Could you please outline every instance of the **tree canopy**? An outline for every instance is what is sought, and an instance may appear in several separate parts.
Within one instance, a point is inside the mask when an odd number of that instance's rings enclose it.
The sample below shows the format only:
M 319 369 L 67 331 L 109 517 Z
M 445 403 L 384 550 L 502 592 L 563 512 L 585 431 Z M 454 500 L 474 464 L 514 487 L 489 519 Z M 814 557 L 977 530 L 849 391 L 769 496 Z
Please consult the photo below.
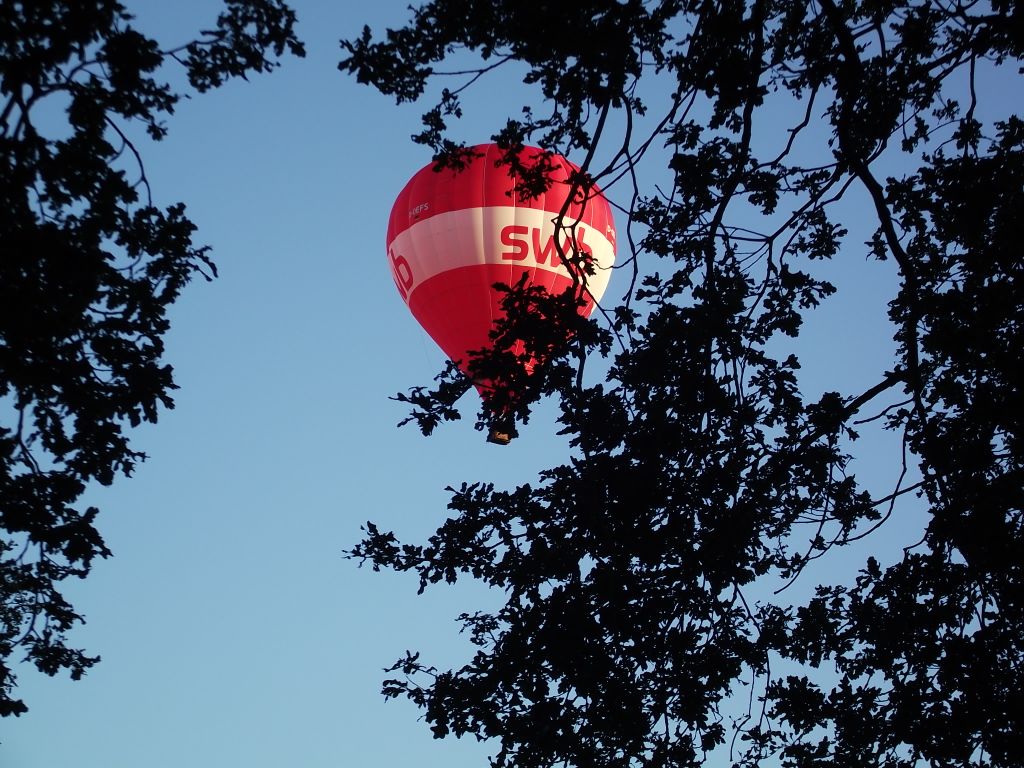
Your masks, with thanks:
M 495 766 L 697 766 L 712 758 L 738 765 L 1019 765 L 1024 706 L 1021 351 L 1024 341 L 1019 213 L 1024 209 L 1024 124 L 1019 117 L 1024 10 L 1015 0 L 906 2 L 902 0 L 581 0 L 571 3 L 433 0 L 413 10 L 407 26 L 346 41 L 340 68 L 403 103 L 439 91 L 416 138 L 446 157 L 459 151 L 447 125 L 462 114 L 465 94 L 503 66 L 521 67 L 535 98 L 494 134 L 511 151 L 526 141 L 566 154 L 581 164 L 580 187 L 601 184 L 625 210 L 627 294 L 596 322 L 575 320 L 560 299 L 509 288 L 508 315 L 480 364 L 507 365 L 520 420 L 540 397 L 553 396 L 572 448 L 562 464 L 513 489 L 469 481 L 452 491 L 449 519 L 424 543 L 406 543 L 371 523 L 350 555 L 375 567 L 418 573 L 421 586 L 476 578 L 504 592 L 501 608 L 460 617 L 477 651 L 460 669 L 438 669 L 414 652 L 396 662 L 383 693 L 415 701 L 436 737 L 469 735 L 496 740 Z M 824 277 L 828 261 L 886 260 L 893 283 L 887 311 L 896 351 L 867 387 L 838 380 L 825 394 L 804 392 L 795 344 L 838 289 Z M 861 431 L 882 425 L 897 446 L 893 487 L 868 488 L 854 473 Z M 404 394 L 425 433 L 457 415 L 457 374 L 449 372 L 437 388 Z M 886 562 L 864 551 L 910 509 L 925 515 L 921 535 Z M 506 360 L 516 338 L 551 358 L 530 374 Z M 853 240 L 848 200 L 866 200 L 867 234 Z M 584 361 L 608 356 L 604 382 L 583 375 Z M 539 316 L 572 327 L 544 338 Z M 454 56 L 460 80 L 439 80 Z M 813 579 L 801 597 L 782 586 Z
M 96 526 L 97 508 L 79 503 L 88 483 L 109 484 L 146 457 L 129 444 L 128 428 L 157 420 L 161 408 L 172 408 L 173 372 L 163 355 L 169 307 L 191 278 L 216 274 L 207 248 L 193 243 L 195 228 L 181 203 L 159 208 L 154 202 L 138 145 L 143 131 L 157 141 L 167 133 L 165 121 L 184 94 L 163 80 L 166 66 L 182 67 L 193 90 L 204 93 L 232 78 L 272 70 L 284 54 L 304 54 L 294 33 L 295 13 L 280 0 L 226 0 L 218 16 L 194 39 L 169 50 L 136 28 L 124 5 L 112 0 L 24 0 L 0 5 L 0 425 L 0 715 L 21 714 L 27 706 L 15 696 L 11 663 L 23 657 L 50 676 L 64 670 L 76 679 L 99 659 L 68 645 L 67 632 L 82 618 L 59 591 L 62 579 L 87 576 L 93 559 L 110 555 Z

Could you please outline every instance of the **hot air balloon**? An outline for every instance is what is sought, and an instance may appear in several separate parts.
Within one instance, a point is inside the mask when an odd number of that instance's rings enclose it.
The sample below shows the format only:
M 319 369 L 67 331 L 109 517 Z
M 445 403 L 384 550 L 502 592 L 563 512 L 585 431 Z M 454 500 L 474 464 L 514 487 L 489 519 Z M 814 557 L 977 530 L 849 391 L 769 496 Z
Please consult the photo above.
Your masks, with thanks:
M 521 280 L 556 294 L 575 286 L 582 297 L 581 315 L 588 316 L 606 289 L 615 255 L 615 233 L 610 205 L 595 187 L 584 194 L 577 185 L 573 199 L 569 175 L 580 170 L 561 155 L 550 155 L 535 147 L 523 147 L 517 158 L 525 168 L 544 160 L 551 186 L 535 198 L 516 191 L 517 179 L 509 165 L 498 162 L 507 152 L 493 143 L 474 146 L 464 167 L 437 169 L 432 162 L 416 173 L 399 194 L 390 215 L 386 241 L 390 268 L 398 291 L 415 318 L 446 354 L 469 376 L 469 352 L 490 348 L 489 333 L 502 314 L 502 293 L 494 288 L 495 284 L 516 285 Z M 491 442 L 507 443 L 514 432 L 511 427 L 491 431 Z M 576 280 L 565 262 L 582 257 L 590 264 L 587 270 L 576 269 Z

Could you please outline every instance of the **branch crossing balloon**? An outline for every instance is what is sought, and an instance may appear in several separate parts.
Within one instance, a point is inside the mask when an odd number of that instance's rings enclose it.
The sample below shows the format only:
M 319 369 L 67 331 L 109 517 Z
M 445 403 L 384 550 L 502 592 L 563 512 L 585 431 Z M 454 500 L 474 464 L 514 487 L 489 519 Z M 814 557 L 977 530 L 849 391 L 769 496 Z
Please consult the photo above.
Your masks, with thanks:
M 390 268 L 399 293 L 420 324 L 448 356 L 468 375 L 469 352 L 491 347 L 489 333 L 503 313 L 500 305 L 503 294 L 492 287 L 497 283 L 515 286 L 525 274 L 527 285 L 541 286 L 554 295 L 578 285 L 584 300 L 580 313 L 587 317 L 606 289 L 615 255 L 615 233 L 610 205 L 594 186 L 584 195 L 578 184 L 573 199 L 570 177 L 580 169 L 563 157 L 526 146 L 517 157 L 524 168 L 547 162 L 548 190 L 532 198 L 516 190 L 517 179 L 507 164 L 498 164 L 506 152 L 493 143 L 472 147 L 472 156 L 463 168 L 435 170 L 433 162 L 415 174 L 398 196 L 391 213 L 386 240 Z M 577 267 L 575 279 L 567 264 L 582 259 L 589 263 L 589 275 Z

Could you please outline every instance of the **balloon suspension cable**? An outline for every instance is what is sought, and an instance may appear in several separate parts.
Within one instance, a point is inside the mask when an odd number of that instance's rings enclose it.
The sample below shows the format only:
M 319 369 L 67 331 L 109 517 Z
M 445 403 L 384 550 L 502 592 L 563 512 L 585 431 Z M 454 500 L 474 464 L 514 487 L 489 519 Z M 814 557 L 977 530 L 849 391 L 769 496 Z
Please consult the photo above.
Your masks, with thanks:
M 499 445 L 506 445 L 519 435 L 515 427 L 515 420 L 511 406 L 494 409 L 489 406 L 484 406 L 491 416 L 488 431 L 487 442 Z M 471 379 L 472 385 L 477 387 L 482 396 L 488 390 L 492 391 L 496 388 L 493 382 L 479 379 Z

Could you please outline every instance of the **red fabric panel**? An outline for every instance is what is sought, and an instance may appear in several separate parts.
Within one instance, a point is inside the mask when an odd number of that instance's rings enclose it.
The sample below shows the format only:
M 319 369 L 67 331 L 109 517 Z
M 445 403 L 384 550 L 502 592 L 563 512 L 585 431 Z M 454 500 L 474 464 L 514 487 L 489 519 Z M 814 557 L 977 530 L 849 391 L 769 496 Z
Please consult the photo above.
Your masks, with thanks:
M 450 270 L 425 281 L 410 298 L 409 309 L 449 358 L 460 361 L 464 371 L 469 352 L 490 347 L 489 333 L 495 320 L 503 315 L 500 305 L 502 294 L 492 288 L 495 283 L 515 283 L 527 269 L 502 265 L 484 264 Z M 545 281 L 549 290 L 558 293 L 572 286 L 572 280 L 547 270 L 535 270 L 554 279 Z M 581 313 L 587 317 L 594 307 L 591 302 Z
M 555 182 L 544 195 L 531 199 L 524 199 L 512 191 L 515 184 L 507 165 L 495 166 L 503 153 L 494 143 L 472 147 L 480 156 L 473 158 L 461 172 L 450 169 L 435 172 L 433 162 L 416 173 L 399 195 L 392 209 L 387 234 L 387 244 L 391 243 L 396 235 L 416 223 L 443 212 L 468 208 L 509 205 L 546 210 L 555 215 L 560 211 L 569 190 L 568 177 L 579 168 L 558 154 L 550 158 L 554 168 L 549 177 Z M 597 194 L 587 201 L 573 201 L 566 214 L 572 219 L 578 219 L 606 234 L 613 232 L 610 206 L 597 189 Z M 542 152 L 538 148 L 526 147 L 521 156 L 527 162 Z

